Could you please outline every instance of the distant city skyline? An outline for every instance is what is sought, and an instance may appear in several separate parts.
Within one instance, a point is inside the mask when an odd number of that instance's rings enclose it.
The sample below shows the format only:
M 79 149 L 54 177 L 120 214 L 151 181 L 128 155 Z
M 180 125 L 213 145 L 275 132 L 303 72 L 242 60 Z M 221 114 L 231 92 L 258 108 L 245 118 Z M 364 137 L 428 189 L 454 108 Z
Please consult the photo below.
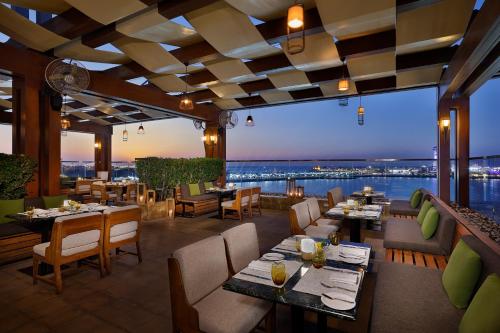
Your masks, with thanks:
M 365 96 L 361 99 L 366 111 L 364 126 L 357 126 L 356 110 L 359 104 L 358 97 L 350 97 L 348 107 L 340 107 L 337 100 L 323 100 L 250 109 L 256 123 L 256 127 L 244 127 L 249 110 L 238 111 L 239 125 L 227 132 L 227 159 L 287 159 L 354 158 L 432 158 L 432 147 L 436 145 L 436 90 L 431 88 Z M 181 157 L 192 157 L 205 156 L 201 139 L 202 131 L 195 130 L 191 120 L 179 118 L 144 123 L 147 135 L 141 136 L 136 133 L 138 124 L 128 124 L 129 142 L 122 142 L 121 135 L 124 125 L 114 126 L 112 156 L 114 161 L 132 161 L 136 158 L 148 156 Z M 494 78 L 480 88 L 471 98 L 471 156 L 500 154 L 500 134 L 497 128 L 500 118 L 498 107 L 500 103 L 500 80 Z M 61 156 L 63 160 L 93 160 L 93 135 L 69 132 L 67 137 L 62 138 Z M 11 126 L 0 125 L 0 152 L 11 152 Z

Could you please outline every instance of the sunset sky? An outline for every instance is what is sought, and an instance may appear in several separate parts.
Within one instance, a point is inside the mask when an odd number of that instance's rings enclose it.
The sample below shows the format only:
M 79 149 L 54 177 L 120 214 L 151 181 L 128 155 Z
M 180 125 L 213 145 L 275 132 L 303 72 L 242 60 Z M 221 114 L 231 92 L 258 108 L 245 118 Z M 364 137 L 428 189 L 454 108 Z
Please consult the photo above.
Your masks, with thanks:
M 367 96 L 361 98 L 366 113 L 364 126 L 357 126 L 356 109 L 360 103 L 358 98 L 350 98 L 348 107 L 339 107 L 338 99 L 261 108 L 251 110 L 256 123 L 255 127 L 244 127 L 244 120 L 248 114 L 248 110 L 238 112 L 240 123 L 236 128 L 228 131 L 227 159 L 292 159 L 325 158 L 403 158 L 407 157 L 430 158 L 436 139 L 436 92 L 433 88 Z M 146 135 L 142 136 L 136 134 L 138 124 L 128 124 L 129 142 L 122 142 L 121 135 L 124 125 L 114 127 L 112 155 L 114 161 L 131 161 L 138 157 L 153 156 L 184 157 L 204 156 L 201 132 L 195 129 L 191 120 L 179 118 L 145 123 Z M 499 154 L 500 133 L 497 128 L 500 118 L 498 107 L 500 103 L 500 79 L 490 81 L 471 97 L 471 156 Z M 62 137 L 62 160 L 93 160 L 93 135 L 69 132 L 67 137 Z M 11 126 L 0 125 L 0 152 L 11 152 Z

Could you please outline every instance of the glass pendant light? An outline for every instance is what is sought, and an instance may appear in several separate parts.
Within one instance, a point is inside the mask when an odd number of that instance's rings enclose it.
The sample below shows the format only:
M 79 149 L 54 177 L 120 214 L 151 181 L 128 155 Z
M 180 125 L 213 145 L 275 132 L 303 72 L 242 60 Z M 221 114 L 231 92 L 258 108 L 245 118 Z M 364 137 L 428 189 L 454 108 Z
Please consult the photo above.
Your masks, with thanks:
M 63 136 L 67 136 L 67 131 L 70 127 L 71 125 L 70 121 L 67 117 L 66 110 L 66 103 L 65 105 L 66 99 L 66 95 L 64 95 L 63 98 L 63 106 L 62 104 L 63 111 L 61 115 L 60 124 L 61 122 L 61 135 Z
M 179 105 L 179 109 L 182 110 L 192 110 L 194 109 L 194 105 L 192 100 L 188 97 L 188 84 L 187 80 L 188 80 L 187 72 L 188 68 L 188 64 L 186 62 L 185 64 L 185 80 L 184 78 L 185 84 L 185 91 L 183 97 L 182 97 Z
M 290 54 L 295 54 L 299 53 L 303 51 L 305 47 L 304 14 L 304 9 L 303 5 L 295 2 L 292 6 L 288 8 L 287 21 L 287 52 Z
M 128 132 L 126 128 L 126 122 L 125 125 L 123 132 L 122 130 L 122 140 L 123 142 L 127 142 L 128 140 Z
M 251 112 L 249 109 L 249 113 L 246 119 L 245 126 L 250 127 L 254 127 L 255 125 L 255 123 L 251 114 Z
M 357 111 L 358 119 L 358 125 L 363 126 L 364 124 L 364 118 L 365 110 L 361 103 L 361 94 L 359 97 L 359 106 Z
M 342 66 L 342 73 L 343 71 L 342 77 L 338 82 L 338 90 L 339 92 L 343 92 L 349 90 L 349 81 L 345 76 L 345 58 L 343 58 L 342 61 L 343 65 Z
M 138 126 L 137 134 L 142 135 L 146 134 L 145 133 L 145 130 L 142 124 L 142 123 L 141 121 L 139 128 Z

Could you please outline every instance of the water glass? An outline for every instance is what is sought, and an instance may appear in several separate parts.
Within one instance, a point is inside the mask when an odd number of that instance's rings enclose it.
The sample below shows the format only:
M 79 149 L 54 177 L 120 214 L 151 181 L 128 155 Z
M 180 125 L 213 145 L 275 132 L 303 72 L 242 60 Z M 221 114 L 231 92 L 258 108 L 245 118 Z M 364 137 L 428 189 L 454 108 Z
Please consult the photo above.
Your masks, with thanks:
M 312 260 L 312 263 L 315 268 L 319 269 L 323 267 L 325 265 L 326 261 L 326 255 L 322 248 L 321 250 L 316 251 L 316 252 Z
M 336 232 L 332 232 L 329 236 L 330 243 L 335 246 L 337 246 L 339 244 L 340 240 L 340 234 Z
M 285 282 L 286 278 L 286 267 L 284 263 L 280 261 L 272 263 L 271 272 L 272 279 L 275 285 L 279 287 L 283 286 Z

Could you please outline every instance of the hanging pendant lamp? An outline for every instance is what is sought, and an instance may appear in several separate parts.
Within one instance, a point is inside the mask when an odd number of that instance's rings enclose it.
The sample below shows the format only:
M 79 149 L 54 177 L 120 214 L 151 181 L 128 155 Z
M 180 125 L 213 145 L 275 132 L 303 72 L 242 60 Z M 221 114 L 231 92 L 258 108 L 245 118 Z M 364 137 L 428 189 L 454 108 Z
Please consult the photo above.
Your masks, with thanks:
M 364 118 L 365 110 L 361 103 L 361 94 L 359 97 L 359 106 L 357 111 L 358 119 L 358 125 L 363 126 L 364 124 Z
M 253 118 L 251 114 L 251 112 L 249 109 L 249 113 L 246 119 L 245 126 L 250 127 L 254 127 L 255 125 L 254 119 Z
M 139 128 L 138 126 L 137 134 L 139 135 L 143 135 L 145 134 L 145 130 L 142 124 L 142 123 L 141 121 Z
M 179 109 L 184 111 L 189 110 L 193 110 L 194 106 L 193 101 L 189 98 L 188 93 L 188 77 L 187 75 L 188 65 L 189 64 L 185 63 L 185 80 L 184 78 L 185 84 L 185 90 L 182 98 L 179 105 Z
M 127 142 L 128 140 L 128 132 L 126 128 L 126 122 L 125 125 L 123 132 L 122 130 L 122 140 L 123 142 Z
M 302 4 L 295 2 L 292 6 L 288 8 L 287 19 L 287 52 L 290 54 L 295 54 L 299 53 L 303 51 L 305 47 L 304 14 L 304 8 Z
M 338 82 L 338 90 L 339 92 L 343 92 L 349 90 L 349 80 L 346 78 L 345 73 L 345 58 L 343 58 L 342 61 L 343 65 L 342 66 L 342 70 L 343 72 L 342 77 Z
M 61 135 L 63 136 L 67 136 L 67 131 L 70 127 L 71 125 L 70 121 L 67 117 L 66 108 L 66 93 L 63 97 L 63 101 L 62 110 L 60 121 L 61 125 Z

